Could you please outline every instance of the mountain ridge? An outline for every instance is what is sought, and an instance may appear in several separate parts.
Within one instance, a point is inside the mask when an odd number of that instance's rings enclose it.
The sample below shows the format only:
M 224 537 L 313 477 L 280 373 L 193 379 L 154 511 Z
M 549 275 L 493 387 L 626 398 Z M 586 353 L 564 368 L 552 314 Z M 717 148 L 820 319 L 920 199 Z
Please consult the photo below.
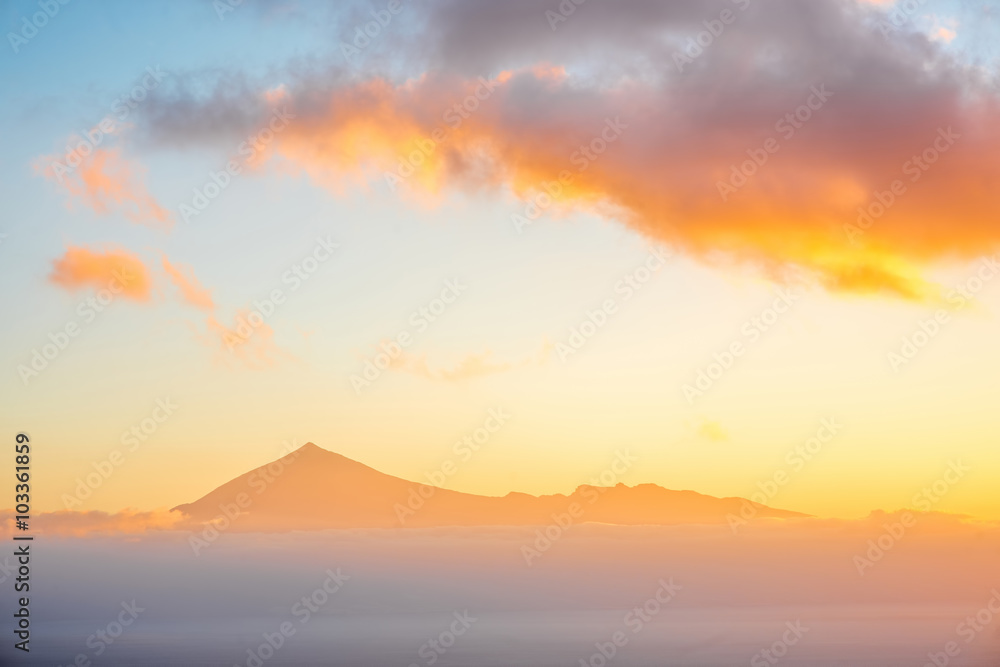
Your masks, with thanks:
M 362 463 L 309 442 L 285 456 L 251 470 L 223 484 L 198 499 L 172 508 L 194 523 L 205 523 L 225 517 L 230 520 L 232 530 L 269 532 L 334 529 L 510 525 L 544 525 L 568 514 L 577 522 L 595 522 L 625 525 L 672 525 L 694 523 L 726 523 L 728 517 L 740 514 L 749 503 L 755 517 L 786 518 L 807 518 L 806 514 L 773 508 L 738 497 L 718 498 L 690 490 L 670 490 L 649 482 L 631 486 L 620 483 L 608 487 L 582 483 L 570 494 L 534 495 L 513 491 L 503 496 L 484 496 L 427 485 L 386 474 Z

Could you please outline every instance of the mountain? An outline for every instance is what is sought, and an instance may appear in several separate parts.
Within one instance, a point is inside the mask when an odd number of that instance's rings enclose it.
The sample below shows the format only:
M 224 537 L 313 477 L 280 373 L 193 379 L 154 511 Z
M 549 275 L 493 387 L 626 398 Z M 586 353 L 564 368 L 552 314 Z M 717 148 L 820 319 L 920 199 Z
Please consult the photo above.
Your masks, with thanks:
M 232 530 L 265 532 L 341 528 L 373 528 L 496 525 L 547 525 L 571 515 L 572 523 L 649 524 L 726 523 L 728 515 L 738 515 L 748 504 L 754 508 L 753 517 L 800 518 L 807 515 L 760 505 L 741 498 L 717 498 L 690 491 L 672 491 L 650 483 L 629 487 L 620 483 L 612 487 L 582 485 L 569 495 L 533 496 L 515 492 L 502 497 L 489 497 L 433 487 L 389 475 L 309 442 L 288 455 L 231 480 L 196 501 L 172 508 L 196 524 L 229 515 Z

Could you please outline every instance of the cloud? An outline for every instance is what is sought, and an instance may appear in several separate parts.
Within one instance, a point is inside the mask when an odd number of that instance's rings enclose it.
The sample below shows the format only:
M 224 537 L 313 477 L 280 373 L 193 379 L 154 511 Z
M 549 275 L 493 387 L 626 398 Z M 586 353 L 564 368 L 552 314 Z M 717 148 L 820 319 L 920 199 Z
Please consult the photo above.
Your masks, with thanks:
M 931 39 L 949 44 L 957 36 L 958 20 L 953 18 L 941 18 L 933 14 L 930 18 L 932 22 L 932 26 L 930 32 Z
M 143 511 L 132 509 L 126 509 L 119 512 L 111 513 L 100 511 L 89 511 L 83 512 L 64 510 L 40 514 L 32 518 L 32 528 L 45 535 L 56 536 L 90 537 L 104 535 L 135 535 L 154 531 L 169 530 L 178 526 L 179 520 L 176 514 L 165 510 Z M 0 533 L 13 534 L 14 511 L 0 511 L 0 521 L 3 525 Z
M 198 332 L 198 339 L 219 353 L 218 358 L 227 365 L 234 361 L 247 368 L 256 369 L 273 366 L 280 358 L 287 356 L 274 342 L 274 331 L 257 311 L 238 309 L 232 327 L 222 323 L 217 316 L 218 308 L 211 295 L 211 291 L 203 287 L 190 266 L 172 263 L 163 254 L 162 264 L 168 278 L 178 288 L 181 301 L 207 312 L 204 332 Z
M 35 172 L 64 188 L 71 203 L 75 202 L 83 205 L 102 215 L 119 212 L 135 223 L 157 226 L 171 226 L 172 217 L 147 190 L 144 181 L 144 169 L 138 164 L 123 157 L 120 149 L 91 147 L 85 156 L 77 152 L 73 161 L 62 155 L 43 155 L 34 161 Z M 70 144 L 84 141 L 75 135 L 68 140 Z
M 934 37 L 942 41 L 947 42 L 951 41 L 956 37 L 957 33 L 954 29 L 950 29 L 944 26 L 938 28 L 936 32 L 934 33 Z
M 166 277 L 178 288 L 178 295 L 181 301 L 207 312 L 204 329 L 199 338 L 210 347 L 221 352 L 224 362 L 234 361 L 249 368 L 269 367 L 285 355 L 273 340 L 274 330 L 261 319 L 258 324 L 259 314 L 246 309 L 237 310 L 233 327 L 222 324 L 217 317 L 217 308 L 209 290 L 203 287 L 190 266 L 173 263 L 163 254 L 161 260 Z M 125 250 L 116 248 L 100 251 L 70 246 L 62 257 L 54 261 L 49 281 L 69 290 L 85 288 L 103 289 L 139 301 L 148 301 L 155 283 L 162 280 L 164 273 L 155 278 L 141 258 Z
M 274 332 L 255 310 L 242 309 L 237 311 L 233 328 L 218 321 L 214 314 L 207 317 L 208 337 L 207 342 L 221 352 L 219 359 L 227 363 L 233 359 L 249 369 L 258 369 L 272 366 L 281 358 L 287 355 L 273 342 Z M 255 321 L 254 314 L 260 319 Z
M 949 54 L 912 24 L 886 36 L 872 23 L 882 9 L 839 0 L 737 4 L 712 0 L 688 3 L 587 3 L 553 32 L 535 3 L 524 0 L 491 4 L 425 0 L 414 7 L 424 20 L 397 42 L 410 68 L 424 68 L 403 81 L 384 78 L 373 72 L 292 68 L 280 95 L 297 120 L 274 139 L 269 156 L 338 194 L 357 182 L 433 198 L 447 191 L 513 193 L 526 203 L 550 201 L 549 211 L 585 210 L 597 213 L 713 265 L 749 264 L 775 280 L 815 282 L 834 292 L 883 293 L 914 300 L 935 300 L 941 291 L 923 277 L 931 264 L 969 259 L 1000 247 L 1000 229 L 995 224 L 994 185 L 999 182 L 1000 98 L 990 74 Z M 266 112 L 268 87 L 224 82 L 203 102 L 189 96 L 157 102 L 148 132 L 161 143 L 183 143 L 210 133 L 209 125 L 260 117 Z M 689 44 L 724 8 L 736 12 L 736 20 L 698 54 Z M 674 57 L 688 50 L 690 62 Z
M 111 249 L 103 251 L 95 251 L 85 247 L 71 247 L 67 249 L 62 257 L 54 261 L 49 280 L 62 287 L 72 290 L 88 287 L 107 290 L 138 301 L 145 301 L 149 299 L 152 283 L 150 273 L 143 261 L 137 256 L 121 249 Z
M 940 89 L 924 100 L 926 113 L 904 137 L 889 127 L 900 122 L 887 116 L 859 122 L 879 114 L 877 99 L 854 99 L 831 83 L 828 90 L 841 97 L 799 130 L 781 120 L 815 99 L 807 85 L 794 98 L 785 90 L 770 90 L 755 101 L 769 110 L 713 120 L 718 112 L 702 107 L 703 94 L 668 101 L 665 93 L 645 90 L 579 91 L 573 82 L 544 81 L 529 73 L 493 84 L 496 96 L 437 145 L 428 143 L 436 128 L 430 108 L 448 109 L 448 100 L 462 100 L 485 86 L 477 82 L 426 82 L 417 87 L 374 82 L 335 95 L 329 117 L 299 123 L 278 140 L 277 151 L 321 183 L 339 191 L 338 183 L 384 167 L 392 172 L 391 183 L 434 194 L 445 188 L 507 187 L 528 202 L 564 177 L 554 207 L 589 208 L 709 261 L 739 261 L 756 264 L 774 275 L 798 269 L 832 290 L 864 293 L 886 291 L 907 298 L 926 298 L 934 292 L 919 276 L 922 263 L 954 254 L 970 256 L 996 244 L 1000 235 L 986 224 L 992 201 L 982 182 L 1000 177 L 1000 169 L 984 160 L 983 145 L 1000 148 L 996 132 L 983 123 L 990 100 L 962 106 L 956 98 L 941 106 L 938 96 L 962 93 Z M 868 209 L 897 180 L 909 186 L 885 217 L 867 224 L 862 245 L 852 245 L 848 228 L 857 229 L 861 208 Z M 925 152 L 942 162 L 925 171 L 914 166 Z M 769 156 L 762 147 L 783 136 L 779 155 Z M 560 122 L 539 119 L 536 106 L 545 106 Z M 662 124 L 662 109 L 670 106 L 677 119 L 669 125 Z M 748 160 L 762 154 L 771 162 L 759 168 Z M 731 175 L 739 169 L 756 172 L 751 178 Z M 866 136 L 869 132 L 885 134 L 873 143 Z M 738 190 L 721 185 L 732 180 L 743 186 Z M 934 142 L 948 147 L 946 156 L 934 148 Z
M 181 296 L 188 304 L 207 310 L 214 310 L 214 305 L 210 290 L 203 288 L 189 266 L 171 264 L 165 254 L 162 258 L 162 264 L 170 280 L 179 288 Z
M 168 278 L 178 289 L 182 301 L 207 312 L 205 324 L 207 335 L 200 333 L 199 338 L 210 347 L 220 352 L 220 359 L 227 363 L 234 360 L 238 363 L 249 368 L 262 368 L 271 366 L 284 354 L 273 340 L 274 332 L 258 312 L 247 309 L 237 309 L 233 327 L 228 326 L 219 321 L 217 314 L 218 309 L 209 290 L 203 287 L 190 266 L 172 263 L 163 254 L 162 264 Z

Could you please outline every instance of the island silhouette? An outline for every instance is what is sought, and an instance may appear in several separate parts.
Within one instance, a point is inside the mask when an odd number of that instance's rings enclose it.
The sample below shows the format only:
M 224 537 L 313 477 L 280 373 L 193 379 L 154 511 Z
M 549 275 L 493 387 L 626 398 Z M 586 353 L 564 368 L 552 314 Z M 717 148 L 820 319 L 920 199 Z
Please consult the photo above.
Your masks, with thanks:
M 807 514 L 773 508 L 739 497 L 718 498 L 687 490 L 670 490 L 651 483 L 628 486 L 622 483 L 611 486 L 580 485 L 572 493 L 535 496 L 517 492 L 497 497 L 460 492 L 395 477 L 309 442 L 287 455 L 233 479 L 195 501 L 171 508 L 194 523 L 206 523 L 223 516 L 233 520 L 230 530 L 272 532 L 303 530 L 465 526 L 542 525 L 570 521 L 626 525 L 720 524 L 752 509 L 754 518 L 808 518 Z

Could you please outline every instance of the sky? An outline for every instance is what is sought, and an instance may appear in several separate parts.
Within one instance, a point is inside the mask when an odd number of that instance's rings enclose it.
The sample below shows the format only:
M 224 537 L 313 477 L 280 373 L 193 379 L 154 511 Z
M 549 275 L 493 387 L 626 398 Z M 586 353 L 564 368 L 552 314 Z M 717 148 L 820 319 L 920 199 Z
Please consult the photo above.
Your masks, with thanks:
M 28 432 L 34 443 L 37 511 L 172 508 L 308 441 L 398 477 L 425 482 L 451 460 L 444 487 L 486 495 L 567 493 L 595 479 L 625 449 L 638 461 L 621 480 L 726 497 L 766 493 L 767 504 L 826 517 L 854 517 L 907 507 L 957 464 L 965 473 L 932 501 L 935 510 L 1000 519 L 1000 452 L 995 445 L 1000 238 L 995 193 L 1000 176 L 996 45 L 989 40 L 1000 6 L 992 2 L 735 1 L 583 3 L 567 14 L 554 2 L 465 3 L 452 0 L 341 4 L 248 2 L 66 3 L 32 30 L 39 3 L 5 2 L 0 16 L 8 44 L 0 61 L 2 143 L 0 247 L 3 432 Z

